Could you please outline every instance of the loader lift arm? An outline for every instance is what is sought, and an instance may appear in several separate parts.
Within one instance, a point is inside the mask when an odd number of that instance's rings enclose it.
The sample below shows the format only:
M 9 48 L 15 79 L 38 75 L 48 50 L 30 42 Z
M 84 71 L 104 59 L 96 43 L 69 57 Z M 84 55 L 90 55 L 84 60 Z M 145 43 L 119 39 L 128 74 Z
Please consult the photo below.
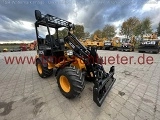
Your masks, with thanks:
M 58 28 L 59 28 L 63 27 L 68 28 L 68 34 L 64 39 L 64 43 L 68 43 L 68 44 L 73 51 L 74 56 L 75 56 L 81 59 L 84 63 L 86 67 L 86 69 L 85 73 L 89 76 L 88 78 L 93 81 L 94 85 L 93 90 L 93 99 L 96 104 L 100 107 L 105 99 L 108 93 L 116 80 L 113 76 L 114 76 L 115 70 L 114 66 L 111 67 L 109 73 L 106 73 L 102 65 L 102 59 L 100 58 L 99 57 L 97 53 L 96 48 L 91 47 L 91 49 L 89 49 L 82 45 L 75 35 L 70 32 L 72 30 L 74 30 L 74 24 L 72 24 L 72 23 L 54 16 L 48 14 L 44 15 L 43 16 L 39 10 L 35 10 L 35 15 L 37 22 L 36 20 L 35 25 L 37 40 L 39 39 L 38 36 L 39 36 L 37 27 L 40 25 L 45 26 L 46 26 L 49 34 L 51 45 L 51 50 L 52 56 L 56 49 L 60 49 L 56 46 L 55 42 L 51 36 L 50 29 L 48 28 L 55 28 L 57 35 L 57 39 L 58 37 Z
M 102 65 L 102 59 L 100 58 L 99 57 L 96 51 L 96 48 L 91 48 L 91 50 L 87 49 L 86 47 L 81 44 L 75 35 L 68 32 L 68 36 L 65 38 L 65 42 L 67 42 L 70 46 L 74 52 L 74 55 L 78 57 L 83 60 L 86 66 L 87 70 L 86 72 L 90 75 L 91 72 L 93 75 L 94 76 L 90 76 L 89 79 L 92 79 L 94 84 L 93 91 L 93 99 L 96 104 L 100 107 L 105 99 L 107 95 L 112 87 L 116 79 L 112 76 L 114 76 L 115 69 L 114 66 L 111 67 L 109 73 L 106 73 Z M 93 58 L 95 59 L 90 59 Z

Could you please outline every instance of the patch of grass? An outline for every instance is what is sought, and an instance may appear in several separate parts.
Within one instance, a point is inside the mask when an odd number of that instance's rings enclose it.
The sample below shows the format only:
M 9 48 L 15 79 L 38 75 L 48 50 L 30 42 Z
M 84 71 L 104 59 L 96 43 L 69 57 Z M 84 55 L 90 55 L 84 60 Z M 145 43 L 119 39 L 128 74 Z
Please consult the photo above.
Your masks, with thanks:
M 0 51 L 4 51 L 2 50 L 5 49 L 5 48 L 9 50 L 15 48 L 19 48 L 20 46 L 20 44 L 0 44 Z

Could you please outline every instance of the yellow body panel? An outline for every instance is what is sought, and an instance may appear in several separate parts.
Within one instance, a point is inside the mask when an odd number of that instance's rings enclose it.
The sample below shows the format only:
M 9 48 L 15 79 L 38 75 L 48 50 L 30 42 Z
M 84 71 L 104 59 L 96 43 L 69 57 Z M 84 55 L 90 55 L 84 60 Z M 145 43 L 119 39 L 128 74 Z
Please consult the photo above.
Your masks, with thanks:
M 118 37 L 114 37 L 111 41 L 112 46 L 115 47 L 120 47 L 120 38 Z
M 87 42 L 87 46 L 97 46 L 97 42 L 95 41 L 85 41 Z
M 8 52 L 8 50 L 9 49 L 5 48 L 4 47 L 3 52 Z
M 52 69 L 56 67 L 55 66 L 53 63 L 49 62 L 48 63 L 48 69 Z
M 157 40 L 158 38 L 157 34 L 154 33 L 150 35 L 144 35 L 143 38 L 145 40 Z
M 75 58 L 74 60 L 76 61 L 71 64 L 71 65 L 76 67 L 76 68 L 81 70 L 86 69 L 84 62 L 80 59 L 76 57 Z
M 96 35 L 94 35 L 93 39 L 80 40 L 80 41 L 84 46 L 89 47 L 93 47 L 91 46 L 98 47 L 102 47 L 100 48 L 104 47 L 104 41 L 108 39 L 106 38 L 98 38 L 98 36 Z
M 68 62 L 69 61 L 64 60 L 60 62 L 59 63 L 54 65 L 57 69 L 58 68 L 64 64 Z
M 103 47 L 104 46 L 104 42 L 100 41 L 98 42 L 97 43 L 97 47 Z

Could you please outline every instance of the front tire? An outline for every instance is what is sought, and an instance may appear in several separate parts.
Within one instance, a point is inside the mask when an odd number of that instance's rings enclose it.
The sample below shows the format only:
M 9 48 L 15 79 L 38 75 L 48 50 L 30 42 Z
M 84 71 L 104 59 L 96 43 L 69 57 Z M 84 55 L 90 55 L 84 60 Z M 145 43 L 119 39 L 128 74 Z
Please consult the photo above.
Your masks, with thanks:
M 83 90 L 85 85 L 84 84 L 84 77 L 82 73 L 79 69 L 77 69 L 74 67 L 68 67 L 68 66 L 64 68 L 59 71 L 57 75 L 57 80 L 58 86 L 60 90 L 60 91 L 65 97 L 70 99 L 73 98 L 74 98 L 80 95 L 80 94 Z
M 53 73 L 53 69 L 48 69 L 48 68 L 43 66 L 42 62 L 38 59 L 37 61 L 36 59 L 36 63 L 37 71 L 38 73 L 41 78 L 46 78 L 52 75 Z

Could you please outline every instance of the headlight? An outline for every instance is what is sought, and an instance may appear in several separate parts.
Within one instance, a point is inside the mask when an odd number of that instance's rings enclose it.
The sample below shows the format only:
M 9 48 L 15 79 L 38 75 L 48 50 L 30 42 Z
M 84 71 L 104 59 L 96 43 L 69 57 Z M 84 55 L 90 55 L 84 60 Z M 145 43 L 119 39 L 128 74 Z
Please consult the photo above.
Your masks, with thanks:
M 155 41 L 152 41 L 149 43 L 154 44 L 155 44 Z
M 67 54 L 68 56 L 72 56 L 73 55 L 73 51 L 71 50 L 67 50 Z

